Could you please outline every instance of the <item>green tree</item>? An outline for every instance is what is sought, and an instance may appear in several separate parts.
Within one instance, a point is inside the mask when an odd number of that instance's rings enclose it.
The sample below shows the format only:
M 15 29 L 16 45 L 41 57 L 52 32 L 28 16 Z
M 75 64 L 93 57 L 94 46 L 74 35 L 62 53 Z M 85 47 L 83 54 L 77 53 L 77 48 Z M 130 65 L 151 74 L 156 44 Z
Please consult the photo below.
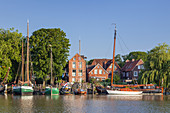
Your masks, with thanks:
M 123 62 L 120 54 L 118 54 L 115 56 L 115 60 L 120 67 L 123 67 L 125 63 L 126 62 Z
M 145 61 L 145 65 L 144 65 L 146 70 L 144 70 L 141 74 L 140 78 L 139 79 L 140 82 L 145 84 L 146 83 L 156 83 L 157 85 L 161 85 L 163 79 L 163 85 L 166 86 L 167 86 L 169 82 L 170 84 L 170 46 L 164 43 L 162 45 L 160 44 L 148 52 L 147 60 Z
M 147 53 L 145 52 L 137 51 L 133 51 L 135 52 L 131 52 L 127 55 L 123 55 L 122 57 L 124 61 L 124 63 L 127 59 L 130 60 L 134 59 L 137 60 L 141 59 L 145 62 L 147 59 Z
M 67 62 L 65 61 L 68 59 L 69 53 L 69 48 L 70 44 L 69 43 L 69 39 L 66 38 L 66 34 L 61 30 L 58 28 L 50 29 L 46 29 L 42 28 L 34 32 L 30 38 L 30 48 L 32 60 L 36 77 L 44 79 L 43 80 L 43 85 L 44 84 L 46 80 L 48 75 L 50 76 L 50 71 L 51 67 L 50 62 L 51 62 L 50 57 L 51 48 L 52 46 L 53 68 L 52 66 L 53 72 L 53 84 L 54 82 L 55 78 L 61 79 L 61 78 L 63 71 L 63 66 L 64 68 Z M 49 46 L 50 44 L 51 46 L 51 47 Z
M 18 67 L 18 65 L 21 60 L 21 38 L 23 38 L 21 33 L 18 33 L 18 30 L 14 30 L 14 28 L 11 28 L 7 30 L 1 29 L 0 30 L 0 66 L 3 66 L 1 67 L 0 68 L 0 77 L 2 80 L 5 76 L 9 66 L 10 68 L 11 66 L 10 74 L 9 72 L 8 80 L 10 80 L 15 77 L 15 75 L 17 71 L 16 71 Z

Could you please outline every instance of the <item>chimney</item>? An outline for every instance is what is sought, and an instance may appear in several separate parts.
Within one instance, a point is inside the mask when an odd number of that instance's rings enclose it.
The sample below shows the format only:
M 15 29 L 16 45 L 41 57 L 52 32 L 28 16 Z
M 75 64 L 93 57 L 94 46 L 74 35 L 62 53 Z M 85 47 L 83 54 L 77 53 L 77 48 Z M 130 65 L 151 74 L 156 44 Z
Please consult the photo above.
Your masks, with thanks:
M 132 59 L 132 62 L 136 61 L 134 60 L 136 59 Z
M 108 62 L 104 61 L 103 64 L 103 68 L 106 69 L 106 63 Z
M 129 62 L 128 58 L 126 61 L 127 62 Z

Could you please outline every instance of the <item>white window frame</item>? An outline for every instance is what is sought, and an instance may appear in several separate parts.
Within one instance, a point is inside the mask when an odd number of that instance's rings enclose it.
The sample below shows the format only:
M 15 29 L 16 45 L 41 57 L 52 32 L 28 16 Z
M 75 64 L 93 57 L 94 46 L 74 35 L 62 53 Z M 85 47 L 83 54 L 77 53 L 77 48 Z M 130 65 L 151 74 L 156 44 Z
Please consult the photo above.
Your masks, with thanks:
M 99 74 L 102 74 L 102 69 L 99 69 Z
M 72 78 L 72 82 L 75 82 L 77 80 L 74 78 Z
M 95 69 L 94 72 L 94 74 L 97 74 L 97 69 Z
M 82 76 L 82 70 L 79 70 L 79 76 Z
M 76 68 L 76 62 L 72 62 L 72 68 Z
M 138 69 L 141 69 L 141 65 L 138 65 Z
M 74 73 L 72 69 L 72 76 L 76 76 L 76 69 Z
M 137 77 L 138 75 L 138 71 L 134 71 L 134 77 Z
M 82 68 L 82 62 L 79 62 L 79 68 Z

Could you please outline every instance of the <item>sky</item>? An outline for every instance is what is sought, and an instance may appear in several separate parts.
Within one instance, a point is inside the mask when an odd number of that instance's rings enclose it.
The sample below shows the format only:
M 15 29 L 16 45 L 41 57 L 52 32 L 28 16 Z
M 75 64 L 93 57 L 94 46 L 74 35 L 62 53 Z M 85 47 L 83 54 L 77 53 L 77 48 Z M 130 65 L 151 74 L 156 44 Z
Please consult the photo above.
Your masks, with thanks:
M 88 60 L 96 58 L 107 58 L 111 59 L 113 55 L 113 47 L 114 27 L 113 23 L 116 23 L 117 27 L 116 52 L 116 54 L 126 55 L 133 51 L 142 51 L 146 52 L 150 50 L 159 44 L 165 43 L 170 45 L 170 0 L 105 0 L 26 0 L 2 0 L 0 4 L 0 28 L 7 29 L 14 27 L 16 29 L 25 36 L 27 31 L 27 20 L 29 20 L 29 37 L 35 31 L 42 28 L 59 28 L 65 32 L 67 37 L 70 41 L 70 50 L 68 59 L 71 59 L 75 54 L 79 52 L 79 40 L 81 40 L 81 54 L 85 55 Z

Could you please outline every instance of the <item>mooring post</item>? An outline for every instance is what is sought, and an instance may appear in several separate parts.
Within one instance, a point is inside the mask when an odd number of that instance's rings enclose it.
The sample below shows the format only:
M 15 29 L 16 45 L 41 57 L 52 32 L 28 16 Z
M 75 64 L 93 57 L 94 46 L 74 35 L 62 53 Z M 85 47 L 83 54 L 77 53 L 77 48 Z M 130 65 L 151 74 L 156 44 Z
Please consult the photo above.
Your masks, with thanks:
M 51 87 L 51 96 L 52 94 L 52 85 Z
M 93 83 L 92 88 L 93 93 L 92 93 L 94 96 L 94 85 Z

